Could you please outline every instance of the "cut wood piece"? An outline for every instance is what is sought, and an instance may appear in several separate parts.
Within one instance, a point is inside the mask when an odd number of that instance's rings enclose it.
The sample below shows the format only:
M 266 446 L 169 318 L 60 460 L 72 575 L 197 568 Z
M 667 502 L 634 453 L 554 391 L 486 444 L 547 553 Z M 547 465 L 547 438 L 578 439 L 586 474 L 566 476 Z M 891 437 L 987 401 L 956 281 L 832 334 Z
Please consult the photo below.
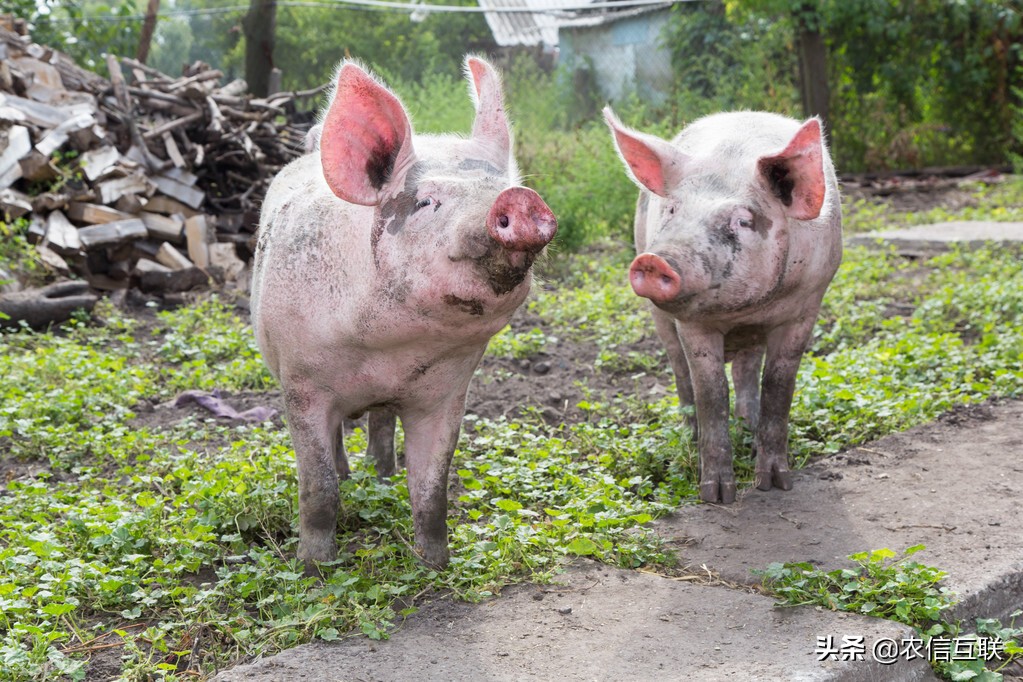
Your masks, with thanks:
M 185 233 L 189 258 L 198 268 L 206 268 L 209 264 L 209 246 L 212 236 L 208 219 L 206 215 L 200 214 L 187 219 L 185 223 Z
M 31 149 L 19 162 L 22 172 L 22 177 L 27 180 L 33 182 L 45 182 L 54 179 L 60 175 L 59 171 L 53 164 L 49 156 L 44 155 L 35 149 Z
M 135 218 L 111 222 L 86 227 L 79 230 L 79 237 L 84 248 L 88 251 L 100 248 L 113 247 L 137 239 L 145 238 L 148 234 L 146 227 L 142 220 Z
M 47 218 L 47 224 L 44 243 L 61 256 L 68 256 L 80 254 L 82 246 L 78 230 L 61 211 L 57 210 L 51 212 Z
M 66 91 L 59 72 L 56 68 L 40 60 L 29 57 L 19 57 L 11 60 L 11 64 L 25 75 L 29 82 L 24 94 L 33 100 L 45 103 L 51 103 L 62 93 Z
M 135 166 L 133 162 L 122 159 L 120 152 L 114 146 L 105 146 L 83 153 L 79 158 L 79 165 L 87 179 L 92 182 L 114 171 L 125 163 Z
M 145 210 L 148 212 L 158 213 L 168 215 L 180 214 L 187 218 L 199 214 L 196 210 L 172 198 L 162 195 L 155 195 L 148 200 L 145 205 Z
M 193 267 L 182 270 L 173 270 L 147 259 L 140 259 L 136 264 L 133 274 L 140 290 L 147 293 L 166 293 L 186 291 L 190 289 L 207 285 L 209 280 L 208 275 L 198 268 Z
M 46 239 L 47 227 L 47 220 L 39 214 L 33 212 L 27 234 L 28 241 L 33 244 L 38 244 L 42 242 Z
M 159 191 L 183 203 L 193 209 L 199 209 L 205 198 L 204 192 L 165 175 L 157 175 L 151 179 L 157 187 Z
M 66 276 L 70 274 L 70 269 L 66 261 L 52 249 L 42 244 L 36 246 L 39 259 L 45 266 L 55 273 Z
M 120 197 L 114 205 L 115 210 L 132 215 L 137 215 L 142 211 L 144 198 L 140 198 L 139 195 L 130 194 Z
M 232 281 L 236 280 L 245 267 L 245 263 L 237 255 L 236 248 L 233 243 L 217 243 L 209 245 L 209 253 L 210 265 L 221 268 L 224 274 L 225 281 Z
M 193 263 L 172 245 L 165 241 L 160 247 L 156 255 L 156 258 L 158 262 L 174 270 L 181 270 L 193 267 Z
M 184 218 L 179 215 L 166 216 L 161 214 L 144 211 L 137 215 L 145 224 L 151 238 L 161 241 L 168 241 L 177 244 L 184 243 Z
M 92 112 L 82 112 L 62 121 L 58 126 L 48 131 L 35 146 L 36 150 L 46 156 L 50 156 L 67 142 L 71 132 L 90 127 L 96 124 L 96 120 Z
M 185 169 L 179 168 L 169 168 L 161 174 L 175 180 L 190 187 L 195 185 L 198 180 L 198 176 Z
M 140 169 L 136 171 L 123 177 L 104 181 L 96 185 L 100 200 L 104 204 L 113 204 L 124 195 L 133 194 L 149 195 L 156 189 Z
M 11 221 L 26 215 L 32 211 L 32 204 L 29 196 L 12 188 L 8 188 L 0 191 L 0 217 L 5 217 L 7 221 Z
M 49 130 L 55 128 L 68 119 L 83 113 L 93 114 L 96 110 L 95 102 L 83 102 L 58 106 L 54 106 L 6 93 L 0 93 L 0 107 L 13 109 L 21 115 L 24 121 L 41 128 Z
M 15 182 L 22 177 L 22 170 L 19 161 L 31 151 L 32 145 L 28 128 L 23 126 L 15 125 L 8 130 L 6 136 L 6 146 L 0 157 L 0 190 L 9 187 Z
M 169 158 L 177 169 L 184 168 L 186 163 L 171 133 L 169 132 L 164 132 L 162 136 L 163 142 Z
M 132 218 L 132 215 L 118 211 L 112 208 L 100 204 L 81 202 L 70 202 L 68 209 L 68 217 L 73 220 L 93 225 L 127 220 Z

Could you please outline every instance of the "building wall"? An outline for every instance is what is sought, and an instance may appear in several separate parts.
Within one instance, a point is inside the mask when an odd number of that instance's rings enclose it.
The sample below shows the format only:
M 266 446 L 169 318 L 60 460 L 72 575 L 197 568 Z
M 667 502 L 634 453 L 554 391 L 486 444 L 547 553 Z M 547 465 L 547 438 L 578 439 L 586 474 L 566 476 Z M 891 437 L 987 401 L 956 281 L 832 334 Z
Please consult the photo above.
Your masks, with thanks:
M 642 99 L 657 104 L 663 103 L 670 92 L 672 78 L 670 52 L 661 45 L 661 34 L 669 15 L 668 10 L 659 10 L 595 26 L 562 26 L 559 30 L 560 62 L 574 71 L 591 64 L 602 96 L 609 101 L 619 100 L 634 92 Z

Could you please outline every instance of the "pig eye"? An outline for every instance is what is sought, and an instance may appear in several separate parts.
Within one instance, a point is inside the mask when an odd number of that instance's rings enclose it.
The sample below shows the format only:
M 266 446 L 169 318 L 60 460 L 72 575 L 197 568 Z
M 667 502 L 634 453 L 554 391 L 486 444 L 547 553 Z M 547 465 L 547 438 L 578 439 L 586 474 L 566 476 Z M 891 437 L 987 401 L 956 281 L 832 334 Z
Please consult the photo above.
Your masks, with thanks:
M 752 229 L 754 226 L 754 217 L 750 211 L 743 209 L 741 209 L 734 212 L 732 216 L 732 227 L 737 228 Z
M 416 211 L 431 205 L 433 202 L 432 198 L 428 197 L 424 197 L 426 198 L 421 199 L 416 203 L 415 208 Z

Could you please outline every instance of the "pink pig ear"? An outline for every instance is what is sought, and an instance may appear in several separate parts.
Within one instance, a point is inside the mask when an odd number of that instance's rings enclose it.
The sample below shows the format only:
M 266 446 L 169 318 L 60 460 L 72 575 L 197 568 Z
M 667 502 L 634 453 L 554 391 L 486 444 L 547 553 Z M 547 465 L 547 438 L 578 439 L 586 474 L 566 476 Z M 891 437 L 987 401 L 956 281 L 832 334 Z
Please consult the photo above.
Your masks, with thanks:
M 823 206 L 826 187 L 823 164 L 823 145 L 819 118 L 812 118 L 806 121 L 784 149 L 777 154 L 759 158 L 757 163 L 758 171 L 774 193 L 787 208 L 789 215 L 798 220 L 812 220 L 819 216 Z
M 682 179 L 689 158 L 668 142 L 658 137 L 636 131 L 624 126 L 608 106 L 603 111 L 605 119 L 611 130 L 618 152 L 626 164 L 634 181 L 659 196 L 666 197 Z
M 495 164 L 503 171 L 508 169 L 511 156 L 511 137 L 509 123 L 505 113 L 501 83 L 499 74 L 490 64 L 478 57 L 467 57 L 465 67 L 470 83 L 470 93 L 477 113 L 472 128 L 472 140 L 480 145 L 485 158 Z
M 324 176 L 330 189 L 340 198 L 351 203 L 370 206 L 378 204 L 393 186 L 404 186 L 404 177 L 414 160 L 411 125 L 406 111 L 395 95 L 352 62 L 345 62 L 338 71 L 336 91 L 324 120 L 320 141 L 320 153 Z

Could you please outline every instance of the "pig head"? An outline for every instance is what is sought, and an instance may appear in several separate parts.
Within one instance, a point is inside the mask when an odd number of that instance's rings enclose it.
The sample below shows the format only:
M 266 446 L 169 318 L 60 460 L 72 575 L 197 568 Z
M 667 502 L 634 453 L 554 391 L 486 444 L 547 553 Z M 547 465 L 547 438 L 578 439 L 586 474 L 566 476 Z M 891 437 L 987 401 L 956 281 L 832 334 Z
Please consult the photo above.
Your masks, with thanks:
M 498 73 L 482 59 L 467 58 L 466 69 L 476 113 L 471 135 L 416 135 L 400 99 L 357 64 L 347 60 L 338 68 L 333 95 L 319 126 L 306 140 L 310 153 L 285 166 L 271 184 L 262 211 L 254 267 L 251 306 L 256 337 L 266 362 L 281 385 L 298 468 L 300 532 L 298 556 L 308 562 L 334 559 L 340 478 L 348 477 L 349 467 L 342 443 L 342 421 L 369 412 L 369 454 L 380 476 L 390 476 L 396 469 L 394 442 L 395 420 L 400 417 L 405 435 L 405 456 L 417 551 L 427 564 L 443 567 L 448 559 L 446 514 L 448 467 L 459 433 L 469 382 L 491 336 L 502 328 L 530 290 L 532 262 L 556 233 L 556 218 L 535 191 L 520 186 Z
M 737 495 L 728 430 L 730 392 L 724 364 L 731 361 L 736 413 L 754 433 L 756 487 L 762 490 L 792 488 L 787 456 L 788 420 L 799 362 L 809 341 L 823 295 L 841 260 L 841 211 L 836 176 L 816 118 L 801 122 L 761 111 L 714 114 L 692 123 L 671 142 L 624 126 L 608 108 L 604 114 L 629 175 L 641 188 L 635 220 L 636 256 L 628 272 L 633 291 L 651 301 L 656 332 L 665 346 L 675 376 L 681 407 L 696 407 L 685 411 L 697 437 L 700 456 L 700 494 L 703 501 L 731 503 Z

